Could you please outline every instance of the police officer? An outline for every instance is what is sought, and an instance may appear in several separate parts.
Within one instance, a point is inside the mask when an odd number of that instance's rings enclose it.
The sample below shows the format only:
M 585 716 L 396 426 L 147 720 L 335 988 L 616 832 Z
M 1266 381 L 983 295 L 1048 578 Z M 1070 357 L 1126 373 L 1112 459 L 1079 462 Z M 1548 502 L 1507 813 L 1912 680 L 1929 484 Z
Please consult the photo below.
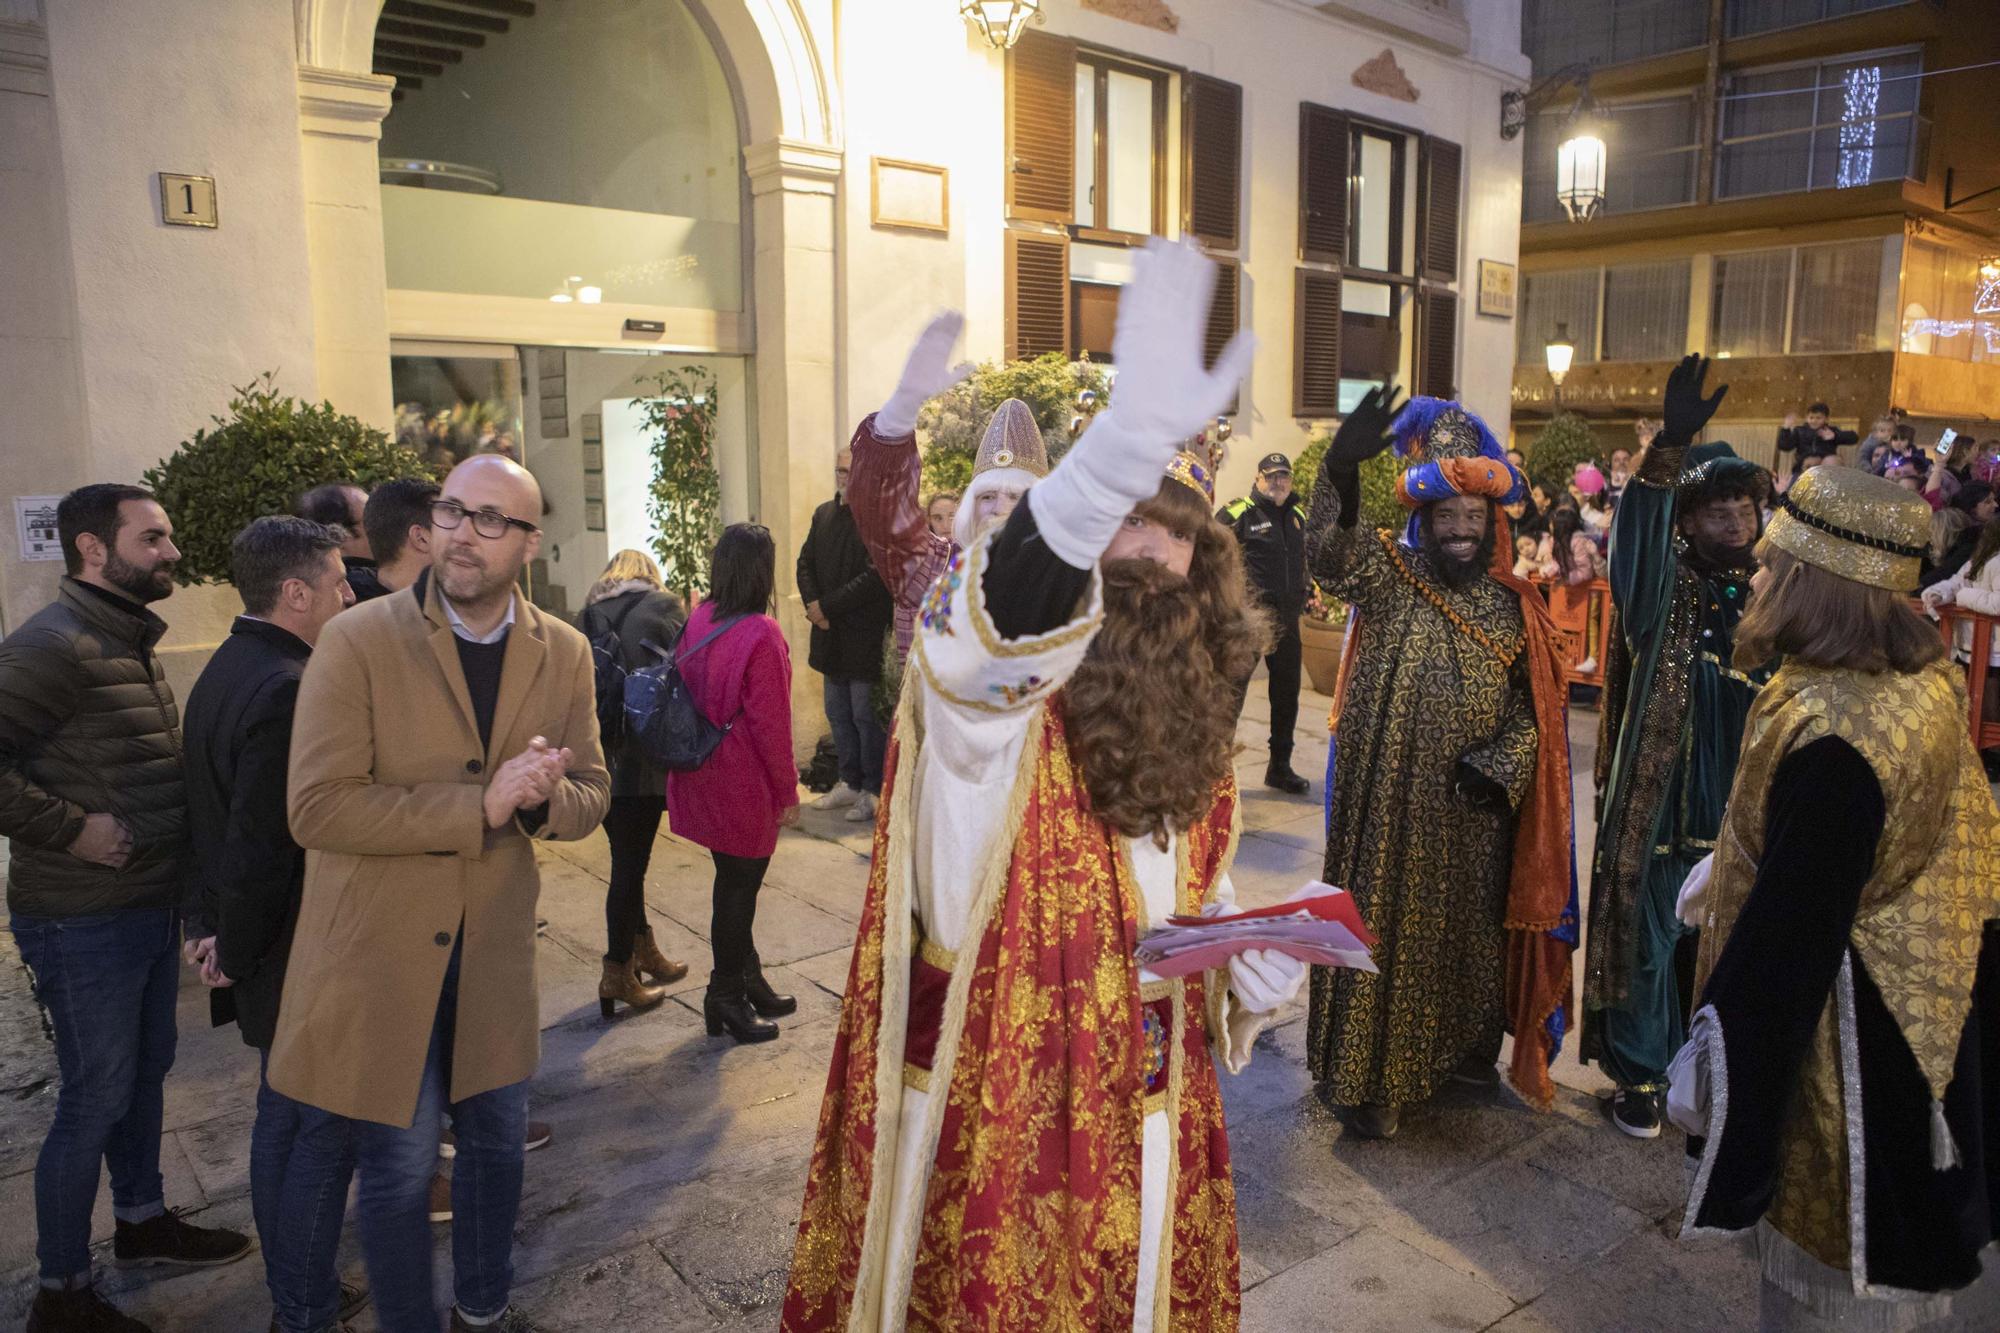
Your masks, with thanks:
M 1233 531 L 1242 548 L 1248 577 L 1275 618 L 1276 643 L 1264 660 L 1268 669 L 1271 718 L 1270 758 L 1265 780 L 1266 786 L 1292 794 L 1306 794 L 1310 783 L 1291 768 L 1301 671 L 1300 618 L 1311 590 L 1305 562 L 1302 505 L 1293 488 L 1292 466 L 1287 455 L 1272 452 L 1260 461 L 1253 493 L 1226 506 L 1218 513 L 1218 520 Z M 1244 681 L 1238 697 L 1239 713 L 1249 684 Z

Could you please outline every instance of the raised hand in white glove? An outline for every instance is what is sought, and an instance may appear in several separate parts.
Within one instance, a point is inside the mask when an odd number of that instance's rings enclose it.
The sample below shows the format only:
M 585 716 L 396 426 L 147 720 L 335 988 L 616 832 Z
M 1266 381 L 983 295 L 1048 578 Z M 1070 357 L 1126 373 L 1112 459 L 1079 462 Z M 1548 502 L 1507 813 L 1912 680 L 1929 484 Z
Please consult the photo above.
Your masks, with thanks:
M 1256 340 L 1245 330 L 1233 336 L 1210 370 L 1204 367 L 1204 341 L 1218 266 L 1191 243 L 1153 238 L 1135 259 L 1133 280 L 1121 290 L 1112 352 L 1118 375 L 1107 414 L 1127 432 L 1159 447 L 1158 465 L 1163 469 L 1181 443 L 1201 430 L 1230 403 L 1248 369 Z
M 1683 924 L 1695 928 L 1701 927 L 1705 909 L 1707 892 L 1712 872 L 1714 854 L 1710 853 L 1695 864 L 1685 879 L 1677 898 L 1676 913 Z
M 1307 966 L 1302 962 L 1278 950 L 1250 949 L 1236 955 L 1229 962 L 1229 988 L 1243 1008 L 1254 1013 L 1269 1013 L 1296 995 L 1307 974 Z
M 946 311 L 934 317 L 913 344 L 896 390 L 875 416 L 875 435 L 884 439 L 898 439 L 914 432 L 918 411 L 925 402 L 966 379 L 976 369 L 971 362 L 950 363 L 952 350 L 963 330 L 965 319 L 959 311 Z

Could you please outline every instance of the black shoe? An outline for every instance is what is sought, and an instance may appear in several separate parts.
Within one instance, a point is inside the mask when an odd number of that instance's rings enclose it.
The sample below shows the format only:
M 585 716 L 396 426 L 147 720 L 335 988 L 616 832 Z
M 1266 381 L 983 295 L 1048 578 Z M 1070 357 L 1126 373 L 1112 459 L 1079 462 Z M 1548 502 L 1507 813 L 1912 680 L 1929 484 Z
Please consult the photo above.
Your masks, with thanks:
M 333 1327 L 334 1333 L 350 1333 L 350 1321 L 370 1303 L 370 1292 L 364 1287 L 342 1281 L 339 1285 L 340 1298 Z M 282 1333 L 275 1313 L 269 1325 L 269 1333 Z
M 150 1326 L 125 1314 L 110 1304 L 91 1285 L 69 1290 L 39 1289 L 29 1311 L 26 1322 L 26 1333 L 151 1333 Z
M 757 1043 L 775 1039 L 779 1033 L 779 1027 L 759 1016 L 745 994 L 741 978 L 724 978 L 721 974 L 712 972 L 710 983 L 703 1000 L 703 1014 L 708 1035 L 713 1036 L 726 1032 L 740 1043 Z
M 744 992 L 751 1006 L 758 1015 L 767 1018 L 787 1016 L 796 1012 L 797 1004 L 795 997 L 775 993 L 763 973 L 759 957 L 753 952 L 744 973 Z
M 1625 1135 L 1638 1139 L 1656 1139 L 1662 1133 L 1662 1093 L 1621 1087 L 1602 1102 L 1606 1114 L 1615 1128 Z
M 207 1267 L 230 1264 L 248 1255 L 254 1246 L 245 1234 L 223 1229 L 198 1227 L 183 1220 L 178 1211 L 169 1211 L 140 1223 L 115 1222 L 114 1261 L 118 1267 L 154 1266 Z
M 1349 1127 L 1361 1138 L 1385 1140 L 1394 1137 L 1399 1127 L 1399 1108 L 1390 1105 L 1368 1104 L 1353 1108 L 1349 1120 Z
M 484 1325 L 476 1325 L 466 1322 L 454 1304 L 451 1316 L 450 1333 L 537 1333 L 537 1328 L 517 1307 L 509 1306 L 498 1319 Z
M 1303 795 L 1309 792 L 1310 784 L 1307 779 L 1293 771 L 1288 761 L 1273 761 L 1267 768 L 1264 782 L 1266 787 L 1294 795 Z
M 1452 1071 L 1451 1078 L 1457 1082 L 1474 1086 L 1491 1088 L 1499 1086 L 1500 1078 L 1497 1066 L 1497 1056 L 1483 1051 L 1475 1051 L 1464 1058 Z

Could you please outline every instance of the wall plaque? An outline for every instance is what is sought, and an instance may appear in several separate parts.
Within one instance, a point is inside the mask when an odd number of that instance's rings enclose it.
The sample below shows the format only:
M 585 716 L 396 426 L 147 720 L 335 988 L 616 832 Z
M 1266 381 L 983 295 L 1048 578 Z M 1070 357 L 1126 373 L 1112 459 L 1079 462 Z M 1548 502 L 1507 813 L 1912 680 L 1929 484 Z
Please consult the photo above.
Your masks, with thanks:
M 1481 258 L 1478 263 L 1478 289 L 1477 314 L 1511 319 L 1516 312 L 1517 270 L 1515 265 Z
M 216 197 L 216 184 L 212 177 L 160 172 L 159 177 L 161 210 L 163 223 L 214 229 L 219 226 Z

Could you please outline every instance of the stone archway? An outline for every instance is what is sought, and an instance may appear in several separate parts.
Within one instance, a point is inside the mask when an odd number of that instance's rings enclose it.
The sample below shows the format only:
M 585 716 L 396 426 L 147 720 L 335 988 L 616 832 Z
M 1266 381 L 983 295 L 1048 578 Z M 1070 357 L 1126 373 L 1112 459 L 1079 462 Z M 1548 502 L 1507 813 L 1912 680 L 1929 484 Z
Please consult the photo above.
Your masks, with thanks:
M 802 0 L 684 0 L 710 39 L 735 94 L 751 208 L 750 312 L 754 326 L 756 422 L 751 437 L 756 469 L 755 508 L 780 549 L 779 578 L 787 592 L 782 617 L 789 638 L 802 649 L 806 625 L 789 571 L 815 506 L 828 487 L 830 462 L 845 426 L 835 418 L 836 194 L 842 159 L 840 97 L 831 72 L 832 34 L 808 15 Z M 383 0 L 293 0 L 320 393 L 342 409 L 387 428 L 394 422 L 389 379 L 389 339 L 378 161 L 381 122 L 390 108 L 393 80 L 372 73 L 372 45 Z M 816 695 L 809 672 L 795 674 L 795 717 Z

